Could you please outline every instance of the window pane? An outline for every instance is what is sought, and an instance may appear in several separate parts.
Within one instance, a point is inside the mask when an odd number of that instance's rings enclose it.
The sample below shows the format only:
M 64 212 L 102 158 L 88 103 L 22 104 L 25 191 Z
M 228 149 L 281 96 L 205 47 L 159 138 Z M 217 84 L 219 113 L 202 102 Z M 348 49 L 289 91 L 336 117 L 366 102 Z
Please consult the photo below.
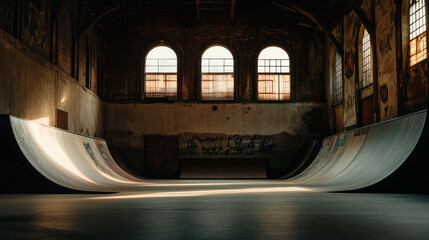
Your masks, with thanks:
M 207 49 L 202 56 L 202 63 L 201 90 L 202 100 L 234 100 L 234 60 L 231 53 L 226 48 L 219 46 L 215 46 Z
M 273 73 L 275 74 L 260 73 L 258 76 L 258 100 L 290 100 L 290 74 L 279 74 Z
M 410 13 L 409 11 L 410 17 L 409 16 L 410 24 L 410 56 L 409 65 L 412 66 L 426 59 L 427 58 L 426 35 L 426 27 L 425 4 L 425 0 L 410 0 Z
M 145 94 L 147 98 L 161 98 L 176 99 L 177 93 L 177 73 L 169 74 L 151 73 L 147 73 L 145 81 Z
M 234 92 L 234 79 L 233 74 L 221 73 L 202 73 L 202 79 L 201 83 L 202 87 L 202 100 L 233 100 Z
M 369 34 L 365 28 L 364 30 L 362 40 L 362 77 L 360 80 L 360 87 L 362 88 L 372 83 L 371 70 L 371 49 L 370 38 Z
M 289 65 L 289 57 L 287 53 L 282 49 L 278 47 L 270 46 L 261 51 L 258 58 L 258 100 L 290 100 L 290 75 L 288 74 L 290 70 Z
M 145 70 L 145 98 L 158 98 L 177 99 L 177 59 L 176 55 L 173 50 L 167 47 L 163 46 L 153 48 L 146 57 Z

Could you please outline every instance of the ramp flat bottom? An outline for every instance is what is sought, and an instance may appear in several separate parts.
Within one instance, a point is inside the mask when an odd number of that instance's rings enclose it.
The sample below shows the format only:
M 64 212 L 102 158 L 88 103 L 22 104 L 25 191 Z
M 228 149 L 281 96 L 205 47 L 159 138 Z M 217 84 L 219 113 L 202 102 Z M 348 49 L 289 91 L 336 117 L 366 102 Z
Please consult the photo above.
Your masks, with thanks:
M 302 192 L 286 192 L 205 195 L 186 197 L 172 197 L 167 195 L 148 193 L 77 195 L 0 195 L 0 239 L 378 239 L 429 239 L 429 195 L 332 193 Z

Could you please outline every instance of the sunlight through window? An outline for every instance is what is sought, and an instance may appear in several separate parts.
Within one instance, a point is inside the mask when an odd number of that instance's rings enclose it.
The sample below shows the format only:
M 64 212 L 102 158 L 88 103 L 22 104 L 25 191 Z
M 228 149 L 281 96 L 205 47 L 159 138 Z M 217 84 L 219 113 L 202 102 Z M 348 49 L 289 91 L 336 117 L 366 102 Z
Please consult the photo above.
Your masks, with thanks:
M 207 49 L 202 56 L 202 61 L 201 90 L 201 94 L 202 100 L 234 100 L 234 60 L 232 55 L 229 50 L 223 47 L 219 46 L 214 46 Z
M 258 58 L 258 100 L 290 100 L 291 89 L 290 72 L 290 62 L 288 54 L 282 49 L 278 47 L 266 47 L 260 54 Z
M 177 57 L 174 51 L 170 48 L 163 46 L 159 46 L 154 48 L 147 54 L 145 68 L 145 98 L 162 98 L 166 99 L 173 100 L 177 99 Z

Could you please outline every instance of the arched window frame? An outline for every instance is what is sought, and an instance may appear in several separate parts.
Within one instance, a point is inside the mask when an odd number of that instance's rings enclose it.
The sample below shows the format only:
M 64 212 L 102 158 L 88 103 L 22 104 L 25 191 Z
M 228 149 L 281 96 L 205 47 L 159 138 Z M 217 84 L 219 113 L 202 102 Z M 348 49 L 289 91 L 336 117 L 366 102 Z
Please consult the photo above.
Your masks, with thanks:
M 140 82 L 139 86 L 140 90 L 140 99 L 151 102 L 155 101 L 156 102 L 166 102 L 164 101 L 172 102 L 177 101 L 182 99 L 181 89 L 182 81 L 182 76 L 183 52 L 181 48 L 174 43 L 170 41 L 166 40 L 158 40 L 148 44 L 141 50 L 140 55 L 139 62 L 140 60 L 139 67 L 139 76 Z M 176 70 L 177 78 L 177 91 L 175 99 L 161 98 L 145 98 L 146 93 L 145 89 L 146 73 L 146 58 L 150 51 L 157 47 L 162 46 L 167 47 L 174 51 L 176 55 L 177 65 L 177 72 Z
M 257 101 L 263 102 L 278 103 L 289 102 L 294 101 L 295 97 L 295 76 L 294 65 L 295 59 L 291 49 L 286 43 L 279 41 L 273 40 L 269 40 L 260 46 L 254 55 L 254 74 L 253 89 L 254 87 L 253 95 L 253 99 Z M 287 100 L 258 100 L 258 83 L 259 85 L 258 76 L 258 64 L 259 56 L 262 51 L 269 47 L 276 47 L 280 48 L 285 51 L 289 58 L 289 64 L 290 86 L 290 98 Z
M 362 25 L 359 32 L 358 47 L 358 53 L 359 75 L 359 89 L 362 89 L 372 85 L 374 81 L 374 76 L 373 71 L 374 73 L 373 58 L 373 50 L 371 44 L 371 36 L 365 27 Z
M 408 47 L 409 47 L 408 57 L 409 56 L 408 62 L 410 67 L 411 67 L 426 59 L 427 59 L 427 21 L 426 16 L 427 11 L 426 0 L 403 0 L 408 2 L 407 16 L 409 29 Z
M 197 75 L 195 84 L 196 92 L 195 90 L 196 95 L 196 99 L 206 102 L 222 102 L 235 101 L 239 98 L 237 96 L 238 94 L 238 85 L 237 80 L 238 66 L 237 61 L 238 63 L 238 58 L 235 50 L 230 44 L 221 42 L 222 43 L 216 42 L 210 42 L 204 46 L 199 52 L 197 56 Z M 204 99 L 202 94 L 202 85 L 203 65 L 202 67 L 203 57 L 204 53 L 210 48 L 215 46 L 222 47 L 229 51 L 233 58 L 233 94 L 233 98 L 225 100 L 223 99 Z

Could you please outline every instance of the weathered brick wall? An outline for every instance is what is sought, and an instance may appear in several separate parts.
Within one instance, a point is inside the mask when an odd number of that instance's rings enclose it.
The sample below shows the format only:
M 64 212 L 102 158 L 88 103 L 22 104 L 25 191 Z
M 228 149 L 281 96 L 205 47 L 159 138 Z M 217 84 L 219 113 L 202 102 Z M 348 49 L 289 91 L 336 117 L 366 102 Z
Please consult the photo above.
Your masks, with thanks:
M 198 90 L 196 81 L 199 81 L 198 61 L 203 51 L 212 44 L 220 44 L 229 48 L 235 57 L 236 73 L 236 81 L 238 81 L 238 100 L 247 101 L 254 100 L 256 75 L 256 58 L 261 50 L 272 43 L 279 44 L 286 48 L 291 59 L 294 101 L 324 101 L 324 77 L 323 73 L 324 51 L 324 39 L 323 34 L 313 30 L 307 30 L 303 27 L 289 26 L 280 20 L 270 16 L 262 16 L 253 10 L 245 9 L 237 12 L 236 19 L 232 25 L 227 17 L 215 11 L 205 11 L 201 13 L 201 19 L 199 23 L 190 24 L 184 23 L 183 13 L 178 10 L 165 9 L 140 18 L 126 24 L 119 24 L 106 30 L 106 59 L 105 78 L 103 96 L 107 99 L 140 99 L 139 88 L 140 84 L 139 75 L 140 67 L 139 60 L 142 54 L 146 54 L 149 47 L 164 40 L 175 45 L 178 51 L 181 76 L 181 95 L 183 100 L 198 100 Z
M 270 169 L 280 169 L 285 172 L 290 165 L 291 158 L 306 139 L 326 135 L 326 114 L 324 88 L 325 37 L 321 31 L 297 26 L 280 17 L 284 13 L 272 12 L 271 9 L 249 8 L 238 7 L 232 24 L 224 11 L 200 11 L 200 21 L 196 22 L 195 7 L 191 8 L 188 13 L 186 9 L 150 9 L 139 17 L 127 22 L 109 26 L 105 31 L 106 47 L 106 64 L 104 69 L 103 96 L 107 101 L 105 105 L 105 137 L 120 159 L 140 172 L 149 163 L 161 161 L 147 157 L 145 141 L 145 137 L 177 137 L 189 133 L 210 137 L 241 135 L 288 136 L 279 140 L 279 151 L 275 155 L 266 157 Z M 179 101 L 175 103 L 149 103 L 142 99 L 140 87 L 144 84 L 140 78 L 142 64 L 141 60 L 154 45 L 163 43 L 172 47 L 178 56 L 179 66 Z M 223 45 L 230 49 L 234 57 L 236 89 L 236 102 L 209 102 L 199 101 L 200 59 L 204 50 L 214 44 Z M 271 45 L 280 45 L 286 49 L 291 60 L 292 90 L 292 101 L 284 103 L 256 103 L 257 57 L 262 49 Z M 240 155 L 235 157 L 245 159 L 249 157 Z M 218 158 L 226 157 L 219 154 Z M 137 162 L 144 162 L 143 166 Z

